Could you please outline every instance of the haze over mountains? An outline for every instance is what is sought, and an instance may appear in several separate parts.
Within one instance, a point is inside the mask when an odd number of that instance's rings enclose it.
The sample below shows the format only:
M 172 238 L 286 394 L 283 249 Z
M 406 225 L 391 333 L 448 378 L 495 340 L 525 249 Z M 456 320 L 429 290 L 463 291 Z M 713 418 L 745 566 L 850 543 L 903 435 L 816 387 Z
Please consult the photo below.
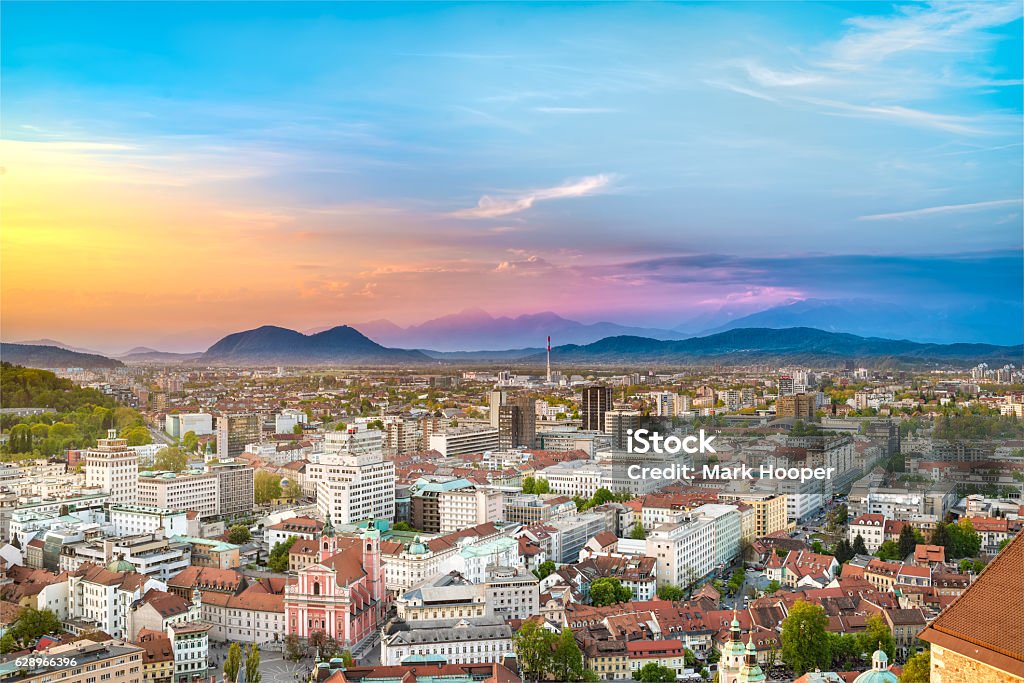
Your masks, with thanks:
M 612 336 L 634 336 L 663 340 L 678 340 L 741 328 L 774 328 L 807 327 L 829 331 L 892 339 L 903 339 L 931 343 L 963 343 L 1018 344 L 1024 337 L 1020 311 L 1009 310 L 1003 305 L 964 307 L 909 308 L 868 299 L 809 299 L 794 301 L 753 313 L 744 313 L 741 308 L 728 306 L 694 317 L 670 328 L 628 326 L 612 322 L 582 323 L 548 312 L 510 317 L 495 317 L 480 309 L 470 309 L 429 320 L 421 324 L 402 327 L 384 318 L 351 325 L 381 345 L 444 351 L 500 350 L 543 347 L 549 334 L 554 344 L 587 344 Z
M 439 317 L 420 324 L 402 328 L 385 318 L 352 325 L 359 331 L 382 345 L 446 351 L 502 350 L 544 346 L 550 334 L 554 343 L 586 344 L 609 336 L 630 335 L 659 339 L 682 339 L 689 335 L 675 330 L 627 326 L 609 322 L 587 324 L 564 318 L 552 312 L 522 315 L 515 317 L 495 317 L 480 309 L 466 309 L 458 313 Z
M 925 343 L 985 343 L 1001 345 L 1019 344 L 1024 336 L 1024 315 L 1018 305 L 1001 303 L 977 304 L 971 306 L 931 304 L 931 308 L 903 307 L 872 299 L 810 299 L 793 301 L 752 313 L 742 305 L 727 305 L 706 312 L 671 327 L 642 327 L 609 322 L 584 323 L 549 312 L 515 316 L 494 316 L 481 309 L 468 309 L 404 327 L 383 318 L 350 325 L 381 348 L 420 349 L 430 356 L 469 359 L 485 356 L 510 358 L 528 356 L 531 349 L 542 350 L 549 334 L 554 346 L 591 344 L 607 338 L 625 336 L 667 341 L 680 340 L 743 328 L 784 329 L 798 327 L 887 339 L 902 339 Z M 34 346 L 49 346 L 82 353 L 100 354 L 133 362 L 181 362 L 201 358 L 206 353 L 201 349 L 171 345 L 172 352 L 158 344 L 100 351 L 47 338 L 14 342 Z M 316 335 L 334 327 L 308 329 L 306 335 Z
M 943 345 L 877 338 L 800 327 L 783 329 L 743 328 L 680 340 L 661 340 L 627 335 L 611 336 L 586 345 L 559 345 L 552 348 L 552 361 L 560 365 L 697 364 L 799 363 L 813 365 L 832 365 L 848 360 L 867 365 L 967 365 L 983 362 L 996 366 L 1008 363 L 1020 364 L 1024 354 L 1024 347 L 966 343 Z M 542 364 L 546 358 L 542 350 L 530 348 L 513 351 L 444 352 L 388 348 L 373 341 L 350 326 L 340 326 L 309 335 L 277 326 L 265 326 L 228 335 L 201 354 L 165 354 L 145 351 L 124 357 L 131 362 L 250 366 L 285 365 L 412 365 L 442 363 L 491 363 Z M 123 361 L 46 346 L 3 344 L 0 352 L 6 361 L 36 367 L 118 367 Z

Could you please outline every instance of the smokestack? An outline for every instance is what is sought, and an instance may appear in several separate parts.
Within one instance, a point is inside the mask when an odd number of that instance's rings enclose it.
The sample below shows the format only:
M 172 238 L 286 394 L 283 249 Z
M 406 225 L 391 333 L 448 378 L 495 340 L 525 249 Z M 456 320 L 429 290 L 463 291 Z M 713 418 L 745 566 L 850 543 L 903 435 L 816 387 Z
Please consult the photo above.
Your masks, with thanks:
M 551 339 L 550 334 L 547 338 L 547 370 L 546 379 L 548 384 L 551 384 L 551 359 L 550 355 L 551 351 Z

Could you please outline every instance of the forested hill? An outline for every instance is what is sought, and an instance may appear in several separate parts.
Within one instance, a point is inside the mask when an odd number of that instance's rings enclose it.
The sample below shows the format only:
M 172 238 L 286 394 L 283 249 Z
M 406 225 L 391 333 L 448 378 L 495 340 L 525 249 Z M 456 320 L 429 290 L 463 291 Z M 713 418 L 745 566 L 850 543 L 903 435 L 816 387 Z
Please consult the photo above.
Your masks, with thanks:
M 85 405 L 99 406 L 111 408 L 115 405 L 114 399 L 95 389 L 80 387 L 68 379 L 60 378 L 50 371 L 23 367 L 4 362 L 0 366 L 0 407 L 8 408 L 29 407 L 51 408 L 58 412 L 73 411 Z

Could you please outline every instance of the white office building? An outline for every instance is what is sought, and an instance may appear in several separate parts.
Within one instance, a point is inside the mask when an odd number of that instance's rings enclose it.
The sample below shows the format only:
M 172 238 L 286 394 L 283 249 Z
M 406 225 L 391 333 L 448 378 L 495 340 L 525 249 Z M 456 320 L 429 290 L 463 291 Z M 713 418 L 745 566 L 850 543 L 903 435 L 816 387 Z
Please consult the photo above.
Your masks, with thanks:
M 306 480 L 311 478 L 316 481 L 317 506 L 321 515 L 336 525 L 352 523 L 368 519 L 394 519 L 395 505 L 395 465 L 383 458 L 381 432 L 374 430 L 359 431 L 353 428 L 345 432 L 332 432 L 325 436 L 324 452 L 319 463 L 307 465 Z
M 138 501 L 138 456 L 134 451 L 128 448 L 126 440 L 117 437 L 116 430 L 110 429 L 106 439 L 99 439 L 96 448 L 86 450 L 84 467 L 87 487 L 97 487 L 110 494 L 110 502 L 117 504 L 135 505 Z

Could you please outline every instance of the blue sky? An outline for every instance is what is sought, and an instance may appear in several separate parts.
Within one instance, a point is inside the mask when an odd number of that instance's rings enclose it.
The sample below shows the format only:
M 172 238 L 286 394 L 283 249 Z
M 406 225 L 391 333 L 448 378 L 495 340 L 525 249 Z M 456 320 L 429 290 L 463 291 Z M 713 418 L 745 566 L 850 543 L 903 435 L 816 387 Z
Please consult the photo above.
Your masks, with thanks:
M 205 285 L 183 285 L 181 270 L 150 262 L 139 273 L 155 306 L 200 300 L 229 325 L 279 321 L 299 327 L 386 317 L 408 324 L 473 305 L 504 314 L 552 309 L 567 316 L 669 326 L 723 304 L 748 312 L 794 298 L 830 298 L 860 291 L 889 301 L 930 305 L 920 293 L 942 289 L 951 301 L 1020 306 L 1022 228 L 1021 3 L 950 4 L 824 3 L 627 4 L 29 3 L 5 3 L 2 40 L 3 130 L 12 184 L 21 163 L 34 169 L 31 192 L 67 200 L 12 207 L 10 228 L 38 232 L 41 225 L 92 245 L 118 235 L 214 278 Z M 55 322 L 17 304 L 32 289 L 14 273 L 5 278 L 7 323 L 27 336 L 53 331 Z M 82 199 L 58 180 L 82 172 L 106 204 L 70 212 Z M 114 310 L 123 297 L 104 289 L 82 299 L 96 318 Z M 257 302 L 286 308 L 283 319 L 258 321 L 241 313 Z M 946 267 L 967 255 L 996 285 L 978 288 L 972 268 Z M 7 243 L 9 259 L 39 246 L 26 236 Z M 51 282 L 52 296 L 84 284 L 71 276 Z M 64 253 L 68 263 L 92 262 L 85 247 Z M 834 270 L 837 255 L 855 266 Z M 125 205 L 111 217 L 110 197 Z M 668 257 L 658 268 L 637 266 Z

